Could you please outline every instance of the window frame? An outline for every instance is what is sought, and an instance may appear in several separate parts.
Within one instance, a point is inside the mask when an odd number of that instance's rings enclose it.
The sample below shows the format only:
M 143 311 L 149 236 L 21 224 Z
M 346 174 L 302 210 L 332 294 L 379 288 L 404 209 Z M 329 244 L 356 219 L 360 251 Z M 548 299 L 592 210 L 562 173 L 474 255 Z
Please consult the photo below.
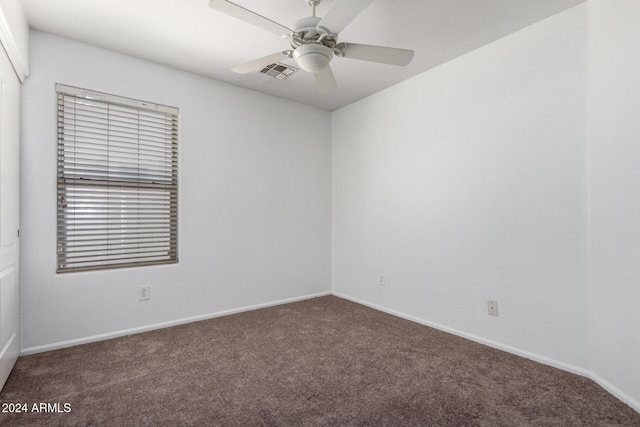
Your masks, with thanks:
M 179 198 L 178 173 L 179 109 L 167 106 L 65 85 L 57 83 L 56 88 L 58 99 L 56 246 L 57 258 L 56 273 L 64 273 L 171 264 L 178 264 Z

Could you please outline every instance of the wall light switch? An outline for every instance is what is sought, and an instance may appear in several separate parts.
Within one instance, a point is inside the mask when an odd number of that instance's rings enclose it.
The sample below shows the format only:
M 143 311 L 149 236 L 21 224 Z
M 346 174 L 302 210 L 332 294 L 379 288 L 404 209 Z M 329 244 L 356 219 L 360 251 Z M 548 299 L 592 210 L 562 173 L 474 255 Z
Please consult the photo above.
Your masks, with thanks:
M 385 278 L 384 274 L 379 274 L 378 277 L 378 285 L 381 286 L 385 286 Z

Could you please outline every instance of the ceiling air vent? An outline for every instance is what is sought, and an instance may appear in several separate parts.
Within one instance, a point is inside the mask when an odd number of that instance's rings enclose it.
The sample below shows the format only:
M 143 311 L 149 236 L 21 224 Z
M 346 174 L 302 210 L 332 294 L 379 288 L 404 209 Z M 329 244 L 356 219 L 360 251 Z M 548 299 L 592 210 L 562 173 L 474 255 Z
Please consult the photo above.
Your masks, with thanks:
M 282 80 L 288 77 L 298 70 L 298 69 L 279 63 L 275 63 L 268 65 L 260 70 L 260 72 L 280 80 Z

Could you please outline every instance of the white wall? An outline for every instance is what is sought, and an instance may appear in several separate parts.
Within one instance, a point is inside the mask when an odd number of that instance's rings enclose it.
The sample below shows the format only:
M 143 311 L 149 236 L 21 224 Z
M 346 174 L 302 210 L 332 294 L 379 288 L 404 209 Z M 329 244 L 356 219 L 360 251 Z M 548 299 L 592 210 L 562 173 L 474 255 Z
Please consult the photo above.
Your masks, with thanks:
M 43 33 L 31 33 L 31 75 L 23 87 L 21 243 L 21 254 L 23 350 L 30 351 L 51 347 L 61 343 L 192 317 L 301 297 L 330 291 L 330 114 L 325 112 Z M 179 107 L 180 111 L 180 265 L 56 275 L 55 233 L 56 185 L 56 82 Z M 137 286 L 151 284 L 151 299 L 140 303 L 137 298 Z
M 451 329 L 562 365 L 589 368 L 587 250 L 588 205 L 586 140 L 587 116 L 587 8 L 582 4 L 332 114 L 332 212 L 333 219 L 332 282 L 335 293 Z M 500 317 L 487 316 L 487 299 L 498 299 Z M 378 286 L 378 273 L 386 274 L 386 287 Z
M 619 389 L 636 402 L 636 410 L 640 410 L 640 321 L 640 77 L 640 3 L 636 0 L 624 0 L 610 1 L 589 1 L 590 49 L 590 86 L 589 111 L 591 214 L 591 269 L 593 324 L 593 371 Z

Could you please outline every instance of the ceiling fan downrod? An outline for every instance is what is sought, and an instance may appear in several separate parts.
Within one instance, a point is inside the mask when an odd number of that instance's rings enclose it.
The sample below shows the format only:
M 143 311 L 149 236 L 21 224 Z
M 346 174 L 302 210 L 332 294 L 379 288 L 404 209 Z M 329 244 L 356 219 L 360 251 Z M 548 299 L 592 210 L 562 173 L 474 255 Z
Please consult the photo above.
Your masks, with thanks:
M 312 7 L 314 18 L 316 15 L 316 6 L 320 4 L 321 0 L 305 0 L 308 4 L 308 5 Z

